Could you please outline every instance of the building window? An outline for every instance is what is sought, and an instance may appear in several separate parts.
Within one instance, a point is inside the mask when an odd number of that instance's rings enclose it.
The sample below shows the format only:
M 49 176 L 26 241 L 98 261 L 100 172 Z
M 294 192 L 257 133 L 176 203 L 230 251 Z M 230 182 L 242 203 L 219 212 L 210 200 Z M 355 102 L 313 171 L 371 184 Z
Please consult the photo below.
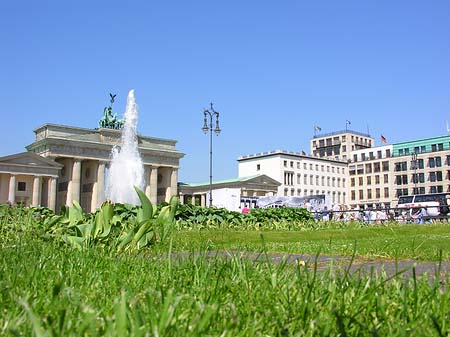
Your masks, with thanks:
M 389 158 L 391 156 L 390 149 L 386 149 L 386 157 Z
M 284 167 L 287 167 L 287 160 L 284 160 Z
M 351 200 L 355 200 L 356 198 L 356 193 L 353 189 L 351 192 Z
M 375 177 L 375 184 L 378 184 L 376 185 L 380 184 L 380 177 L 381 176 L 377 175 Z
M 422 159 L 418 159 L 418 168 L 420 169 L 424 169 L 424 160 Z
M 431 168 L 434 168 L 436 166 L 435 159 L 436 158 L 429 158 L 429 165 L 427 165 Z
M 363 190 L 359 190 L 359 198 L 360 200 L 364 199 L 364 194 Z
M 430 182 L 435 182 L 436 180 L 436 172 L 430 172 L 429 177 Z
M 381 159 L 382 157 L 382 152 L 380 149 L 378 152 L 377 150 L 377 155 L 378 159 Z
M 367 176 L 367 185 L 371 185 L 371 176 Z
M 17 186 L 17 190 L 20 191 L 26 191 L 26 182 L 19 181 Z
M 375 191 L 375 198 L 380 198 L 381 197 L 381 193 L 380 188 L 376 188 Z
M 431 147 L 432 152 L 436 152 L 437 151 L 437 147 L 436 144 L 432 144 Z
M 363 184 L 363 177 L 359 177 L 359 186 L 362 186 Z
M 371 163 L 367 163 L 365 166 L 365 172 L 368 173 L 372 173 L 372 165 Z
M 292 161 L 290 161 L 290 167 L 293 168 L 294 168 L 294 162 Z
M 374 163 L 374 172 L 377 173 L 375 172 L 380 172 L 380 164 L 381 163 L 378 162 Z
M 389 183 L 388 175 L 389 176 L 388 174 L 384 174 L 384 182 L 385 184 Z
M 256 167 L 257 171 L 260 171 L 260 164 L 255 165 L 258 167 Z
M 300 186 L 301 182 L 301 174 L 297 174 L 297 184 L 299 184 Z
M 389 171 L 389 162 L 387 161 L 383 161 L 382 164 L 382 168 L 383 172 L 385 172 Z
M 372 199 L 372 191 L 373 190 L 369 189 L 367 191 L 367 199 Z
M 386 187 L 384 189 L 384 196 L 385 198 L 389 198 L 389 189 L 390 188 Z
M 351 178 L 351 187 L 354 187 L 355 185 L 355 178 Z

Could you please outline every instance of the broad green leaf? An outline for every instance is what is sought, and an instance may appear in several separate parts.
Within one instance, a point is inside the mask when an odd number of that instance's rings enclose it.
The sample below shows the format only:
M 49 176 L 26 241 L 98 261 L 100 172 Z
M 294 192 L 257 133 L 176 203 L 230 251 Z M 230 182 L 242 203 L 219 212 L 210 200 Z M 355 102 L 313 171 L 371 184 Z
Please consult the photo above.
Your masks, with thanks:
M 134 186 L 135 189 L 141 202 L 142 209 L 143 211 L 143 215 L 142 213 L 143 218 L 141 221 L 147 220 L 152 218 L 153 216 L 153 207 L 150 201 L 143 191 L 138 188 L 139 187 Z

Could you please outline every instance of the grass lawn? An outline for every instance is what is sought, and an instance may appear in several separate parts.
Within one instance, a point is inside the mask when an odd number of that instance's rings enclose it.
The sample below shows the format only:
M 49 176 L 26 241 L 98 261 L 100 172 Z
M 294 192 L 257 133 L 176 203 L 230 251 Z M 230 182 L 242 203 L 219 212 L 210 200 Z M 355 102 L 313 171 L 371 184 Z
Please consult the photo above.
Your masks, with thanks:
M 320 229 L 296 231 L 247 231 L 217 230 L 185 231 L 174 233 L 174 244 L 177 249 L 183 250 L 194 245 L 218 250 L 229 249 L 257 251 L 262 250 L 262 243 L 261 234 L 264 238 L 266 248 L 269 252 L 302 253 L 315 254 L 319 252 L 325 255 L 350 255 L 354 253 L 358 256 L 381 259 L 407 259 L 430 260 L 450 260 L 450 224 L 446 223 L 419 225 L 412 224 L 406 225 L 397 225 L 341 228 L 335 229 Z
M 396 275 L 391 278 L 382 273 L 362 275 L 336 271 L 332 265 L 317 272 L 317 266 L 249 260 L 237 254 L 228 258 L 207 256 L 208 251 L 225 249 L 292 253 L 351 254 L 375 258 L 439 259 L 450 260 L 450 226 L 446 224 L 424 225 L 398 225 L 363 227 L 345 224 L 325 224 L 338 228 L 273 231 L 263 230 L 192 230 L 174 231 L 171 240 L 164 240 L 142 250 L 118 251 L 114 241 L 94 243 L 75 249 L 56 235 L 49 235 L 37 218 L 25 209 L 8 210 L 0 225 L 0 336 L 143 336 L 331 336 L 448 336 L 450 332 L 450 278 L 447 274 L 439 278 L 417 277 L 406 279 Z
M 158 247 L 157 251 L 149 250 L 137 255 L 117 254 L 101 248 L 77 250 L 26 232 L 10 236 L 7 242 L 0 243 L 0 335 L 5 336 L 193 336 L 383 336 L 447 336 L 450 332 L 450 293 L 442 288 L 442 283 L 424 278 L 405 280 L 401 278 L 387 280 L 381 275 L 365 277 L 348 274 L 336 274 L 331 270 L 318 273 L 300 265 L 257 263 L 236 256 L 230 259 L 204 257 L 201 250 L 194 250 L 199 242 L 189 247 L 198 254 L 187 254 L 172 260 L 170 246 Z M 230 236 L 216 232 L 208 232 L 207 236 L 229 244 L 233 241 L 231 236 L 241 237 L 248 234 L 246 241 L 251 246 L 258 247 L 258 233 L 244 233 L 229 231 Z M 299 235 L 303 233 L 266 233 L 269 240 L 289 243 L 291 234 Z M 177 233 L 179 241 L 180 236 L 200 241 L 199 234 Z

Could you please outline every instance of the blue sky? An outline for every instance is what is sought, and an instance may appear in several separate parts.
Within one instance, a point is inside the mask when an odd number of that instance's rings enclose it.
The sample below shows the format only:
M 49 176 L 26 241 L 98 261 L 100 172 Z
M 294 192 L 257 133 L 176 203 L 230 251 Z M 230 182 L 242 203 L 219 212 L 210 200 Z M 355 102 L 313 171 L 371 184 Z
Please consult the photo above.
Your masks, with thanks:
M 127 91 L 134 89 L 139 108 L 138 130 L 141 134 L 178 140 L 177 148 L 187 155 L 182 159 L 179 180 L 187 182 L 201 182 L 209 180 L 209 140 L 202 132 L 203 110 L 212 102 L 221 115 L 222 134 L 214 139 L 214 180 L 237 177 L 237 158 L 242 155 L 278 149 L 309 152 L 309 139 L 314 135 L 313 126 L 318 125 L 326 132 L 345 129 L 345 121 L 350 120 L 352 130 L 370 133 L 379 145 L 381 133 L 391 143 L 446 134 L 446 120 L 450 120 L 450 1 L 385 0 L 323 1 L 205 1 L 15 1 L 0 2 L 0 94 L 2 125 L 0 136 L 0 156 L 25 151 L 24 147 L 33 142 L 33 129 L 47 123 L 95 128 L 109 99 L 109 92 L 117 94 L 115 112 L 124 113 Z

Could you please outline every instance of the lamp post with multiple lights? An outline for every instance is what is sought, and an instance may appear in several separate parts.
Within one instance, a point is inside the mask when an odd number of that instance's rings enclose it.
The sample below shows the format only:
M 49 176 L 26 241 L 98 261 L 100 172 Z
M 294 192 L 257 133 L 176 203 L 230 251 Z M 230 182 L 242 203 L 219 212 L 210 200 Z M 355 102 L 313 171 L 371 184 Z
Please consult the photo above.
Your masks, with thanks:
M 204 109 L 204 124 L 202 130 L 205 134 L 210 133 L 210 185 L 209 206 L 212 207 L 212 158 L 213 152 L 212 143 L 213 135 L 212 137 L 213 131 L 217 136 L 220 134 L 221 130 L 219 126 L 219 113 L 213 109 L 213 103 L 210 103 L 210 109 Z M 215 116 L 215 127 L 213 124 L 213 120 Z M 209 125 L 208 122 L 208 115 L 209 117 Z

